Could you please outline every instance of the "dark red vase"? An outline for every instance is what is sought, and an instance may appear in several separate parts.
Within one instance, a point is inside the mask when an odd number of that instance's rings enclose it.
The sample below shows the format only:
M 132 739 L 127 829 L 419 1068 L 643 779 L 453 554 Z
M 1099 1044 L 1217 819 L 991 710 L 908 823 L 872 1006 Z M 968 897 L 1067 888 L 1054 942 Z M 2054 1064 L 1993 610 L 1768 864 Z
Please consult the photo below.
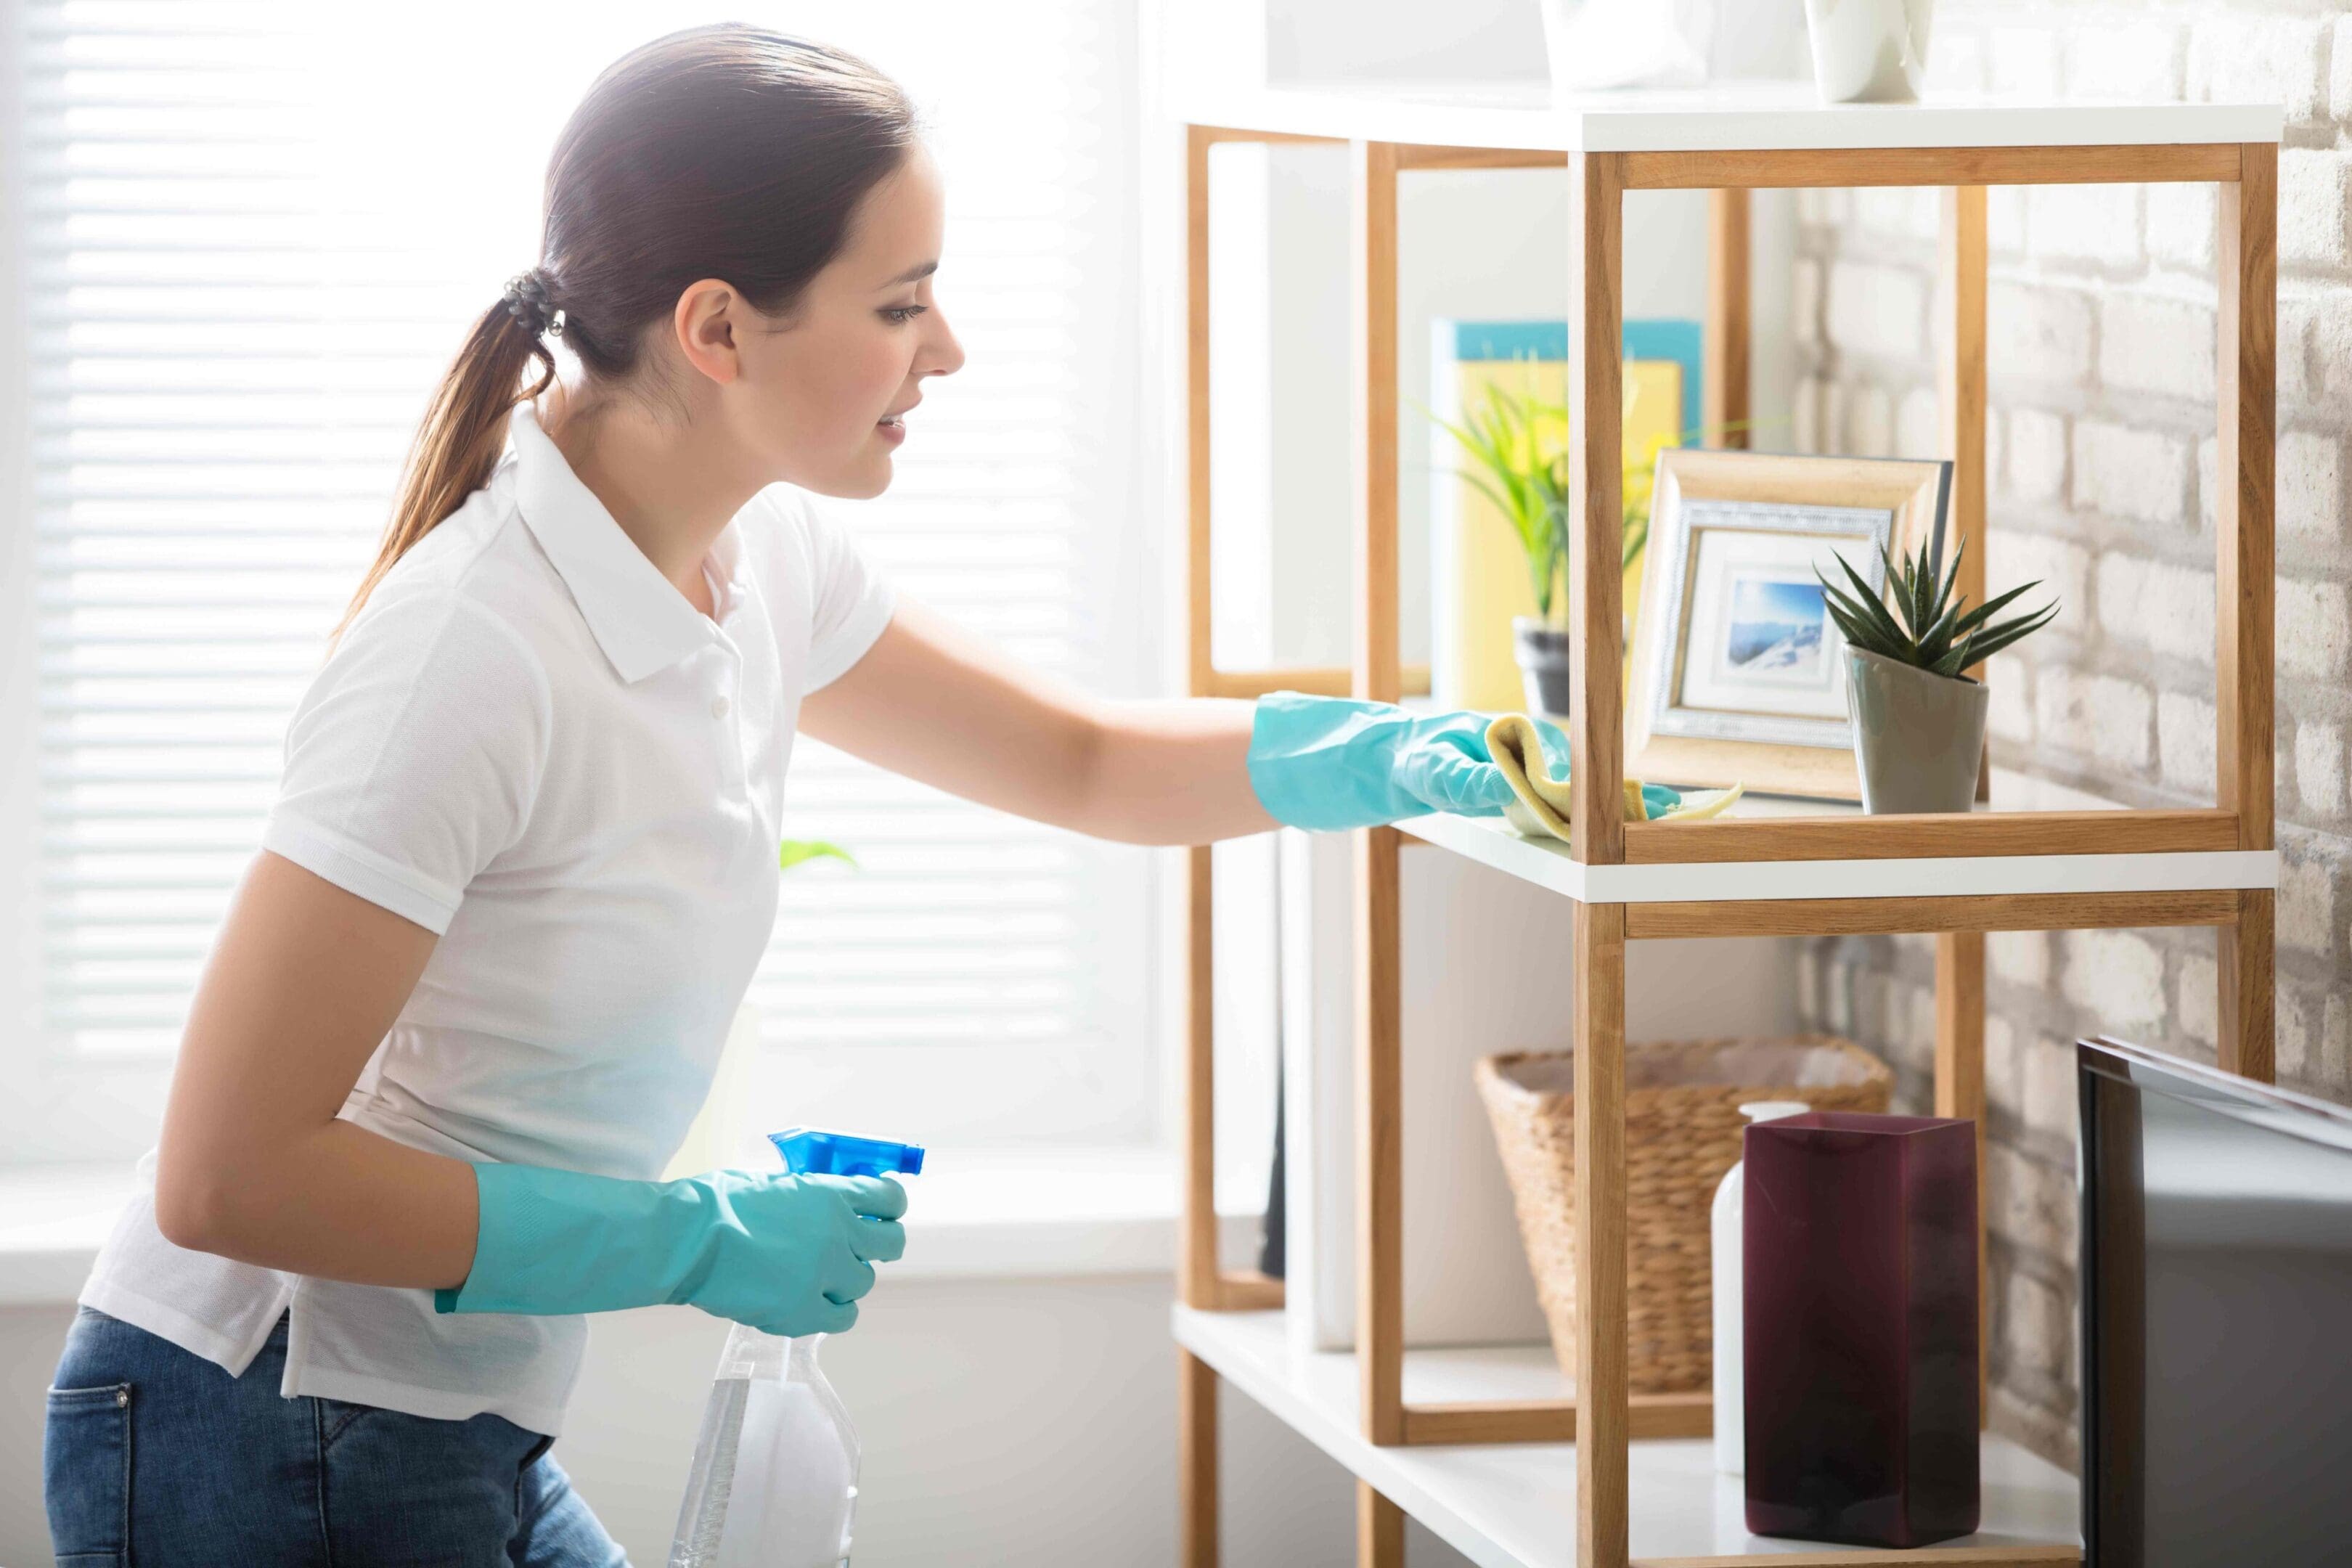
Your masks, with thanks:
M 1975 1531 L 1979 1515 L 1975 1124 L 1965 1120 L 1816 1112 L 1752 1125 L 1745 1129 L 1744 1330 L 1747 1525 L 1755 1533 L 1897 1548 L 1911 1548 Z

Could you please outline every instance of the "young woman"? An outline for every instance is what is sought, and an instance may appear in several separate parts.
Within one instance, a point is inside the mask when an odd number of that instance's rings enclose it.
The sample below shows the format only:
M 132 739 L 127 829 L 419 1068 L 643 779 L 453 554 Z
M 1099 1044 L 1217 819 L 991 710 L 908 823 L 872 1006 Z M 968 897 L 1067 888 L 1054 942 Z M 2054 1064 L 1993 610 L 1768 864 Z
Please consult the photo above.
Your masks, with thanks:
M 725 26 L 661 38 L 608 69 L 563 130 L 546 179 L 542 259 L 477 321 L 424 420 L 381 552 L 290 726 L 280 796 L 196 992 L 150 1179 L 94 1267 L 49 1395 L 46 1494 L 59 1561 L 68 1564 L 611 1564 L 622 1556 L 548 1452 L 579 1369 L 587 1312 L 677 1301 L 782 1334 L 849 1329 L 879 1264 L 901 1254 L 904 1194 L 895 1183 L 728 1171 L 662 1184 L 774 921 L 782 787 L 795 731 L 1001 810 L 1120 841 L 1193 845 L 1289 825 L 1335 830 L 1441 809 L 1498 813 L 1509 791 L 1483 749 L 1483 720 L 1320 698 L 1107 702 L 1025 669 L 893 592 L 811 497 L 882 492 L 924 384 L 964 358 L 932 295 L 943 227 L 940 177 L 900 89 L 852 56 L 765 31 Z M 550 334 L 578 361 L 560 383 Z

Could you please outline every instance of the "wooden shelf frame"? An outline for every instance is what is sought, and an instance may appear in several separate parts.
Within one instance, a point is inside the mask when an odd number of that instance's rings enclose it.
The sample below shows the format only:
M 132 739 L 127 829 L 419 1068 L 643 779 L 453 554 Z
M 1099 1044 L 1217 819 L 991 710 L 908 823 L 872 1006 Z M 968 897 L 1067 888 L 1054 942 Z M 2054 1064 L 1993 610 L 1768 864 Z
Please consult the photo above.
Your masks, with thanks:
M 1217 141 L 1325 143 L 1332 139 L 1275 132 L 1244 133 L 1192 126 L 1187 143 L 1187 690 L 1191 696 L 1252 700 L 1282 689 L 1318 695 L 1349 695 L 1357 680 L 1353 668 L 1301 667 L 1257 670 L 1224 670 L 1215 665 L 1213 647 L 1211 344 L 1210 339 L 1209 150 Z M 1213 861 L 1211 847 L 1196 846 L 1188 850 L 1184 905 L 1187 942 L 1184 1208 L 1180 1237 L 1179 1289 L 1185 1304 L 1205 1310 L 1254 1310 L 1283 1304 L 1283 1283 L 1255 1270 L 1227 1269 L 1219 1258 L 1215 1214 Z M 1188 1435 L 1202 1421 L 1213 1431 L 1216 1385 L 1188 1360 L 1183 1385 Z M 1399 670 L 1398 694 L 1426 694 L 1430 688 L 1426 665 Z
M 1576 1509 L 1572 1450 L 1553 1441 L 1476 1448 L 1376 1446 L 1364 1439 L 1358 1419 L 1354 1371 L 1349 1352 L 1308 1351 L 1294 1342 L 1281 1313 L 1202 1312 L 1179 1305 L 1169 1313 L 1178 1345 L 1210 1364 L 1217 1379 L 1245 1395 L 1384 1500 L 1416 1519 L 1480 1568 L 1573 1568 Z M 1725 1527 L 1738 1516 L 1739 1479 L 1717 1475 L 1710 1439 L 1639 1441 L 1629 1447 L 1635 1500 L 1633 1539 L 1642 1563 L 1682 1565 L 1744 1548 L 1743 1531 Z M 1986 1494 L 1982 1540 L 1907 1557 L 1916 1563 L 1966 1562 L 1987 1547 L 2071 1538 L 2080 1507 L 2080 1482 L 2006 1438 L 1988 1433 L 1979 1440 Z M 1415 1394 L 1435 1400 L 1475 1388 L 1495 1391 L 1553 1387 L 1561 1381 L 1548 1345 L 1416 1351 L 1407 1373 Z M 2070 1561 L 2068 1546 L 2048 1562 Z
M 1583 866 L 2272 850 L 2276 142 L 1638 152 L 1442 146 L 1350 138 L 1357 616 L 1350 695 L 1393 702 L 1406 694 L 1398 656 L 1397 180 L 1405 170 L 1562 167 L 1570 184 L 1570 643 L 1578 678 L 1570 714 L 1572 858 Z M 1748 313 L 1748 188 L 1922 184 L 1942 188 L 1939 378 L 1945 451 L 1955 462 L 1950 532 L 1982 539 L 1985 521 L 1986 185 L 2101 182 L 2213 183 L 2219 189 L 2219 471 L 2228 479 L 2217 506 L 2217 804 L 2203 811 L 1981 814 L 1905 819 L 1791 818 L 1673 826 L 1622 823 L 1620 458 L 1622 202 L 1633 189 L 1709 189 L 1708 417 L 1745 418 Z M 1698 1399 L 1635 1396 L 1628 1390 L 1624 1184 L 1624 943 L 1652 938 L 1877 931 L 1937 932 L 1936 1110 L 1979 1123 L 1980 1347 L 1989 1324 L 1983 1280 L 1984 933 L 1989 931 L 2210 924 L 2220 946 L 2221 1065 L 2258 1079 L 2271 1079 L 2273 894 L 2270 888 L 1853 899 L 1574 903 L 1577 1299 L 1585 1316 L 1571 1401 L 1412 1407 L 1402 1400 L 1399 829 L 1375 826 L 1357 834 L 1358 1367 L 1364 1436 L 1376 1446 L 1575 1440 L 1580 1564 L 1628 1568 L 1628 1442 L 1706 1432 L 1711 1414 Z M 1208 656 L 1208 150 L 1219 141 L 1342 142 L 1341 138 L 1196 124 L 1188 127 L 1191 674 L 1194 692 L 1228 691 Z M 1184 1300 L 1210 1310 L 1267 1304 L 1280 1288 L 1217 1269 L 1210 1136 L 1208 849 L 1192 852 Z M 1184 1364 L 1182 1562 L 1192 1568 L 1216 1563 L 1214 1373 L 1181 1351 Z M 1402 1568 L 1402 1513 L 1360 1481 L 1360 1563 Z M 1944 1560 L 2016 1565 L 2076 1562 L 2071 1542 L 1966 1549 Z M 1828 1550 L 1775 1557 L 1789 1565 L 1916 1563 L 1944 1554 Z M 1964 558 L 1960 588 L 1982 598 L 1984 550 Z

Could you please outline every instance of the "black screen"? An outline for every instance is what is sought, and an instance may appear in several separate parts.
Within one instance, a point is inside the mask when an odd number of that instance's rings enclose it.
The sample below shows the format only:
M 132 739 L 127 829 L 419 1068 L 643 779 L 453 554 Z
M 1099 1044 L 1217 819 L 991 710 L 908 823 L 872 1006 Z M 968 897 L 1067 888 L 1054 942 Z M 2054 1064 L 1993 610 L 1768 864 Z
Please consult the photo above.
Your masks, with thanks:
M 2352 1120 L 2338 1109 L 2104 1042 L 2081 1047 L 2084 1532 L 2091 1568 L 2199 1568 L 2352 1563 Z

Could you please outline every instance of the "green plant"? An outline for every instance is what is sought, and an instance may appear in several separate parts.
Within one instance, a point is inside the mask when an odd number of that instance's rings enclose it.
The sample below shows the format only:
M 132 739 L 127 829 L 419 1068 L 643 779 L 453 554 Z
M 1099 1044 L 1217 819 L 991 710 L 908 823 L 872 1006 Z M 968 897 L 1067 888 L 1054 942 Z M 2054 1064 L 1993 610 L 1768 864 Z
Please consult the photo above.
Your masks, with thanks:
M 1463 426 L 1441 418 L 1418 403 L 1423 413 L 1447 430 L 1475 464 L 1475 469 L 1453 470 L 1488 496 L 1511 526 L 1522 547 L 1540 620 L 1555 625 L 1565 624 L 1569 534 L 1569 415 L 1564 400 L 1556 402 L 1533 393 L 1519 395 L 1498 384 L 1489 384 L 1481 405 L 1469 411 Z M 1621 459 L 1621 514 L 1623 525 L 1620 568 L 1628 569 L 1642 555 L 1649 535 L 1654 468 L 1660 450 L 1701 437 L 1703 432 L 1695 428 L 1670 438 L 1654 436 L 1645 442 L 1626 441 Z M 1623 423 L 1630 426 L 1636 384 L 1629 372 L 1623 382 Z
M 857 863 L 852 855 L 834 844 L 823 841 L 783 840 L 781 845 L 779 858 L 780 869 L 786 870 L 809 860 L 823 858 L 838 858 L 856 868 Z
M 1556 596 L 1565 610 L 1567 468 L 1567 416 L 1564 405 L 1554 405 L 1531 394 L 1523 398 L 1498 384 L 1488 386 L 1483 403 L 1466 413 L 1465 426 L 1430 416 L 1454 437 L 1481 471 L 1455 470 L 1491 500 L 1519 539 L 1540 619 L 1551 622 Z
M 1965 595 L 1955 595 L 1958 569 L 1968 541 L 1959 538 L 1948 568 L 1938 569 L 1928 543 L 1900 564 L 1881 547 L 1894 605 L 1894 612 L 1842 556 L 1838 563 L 1853 588 L 1851 595 L 1829 582 L 1816 564 L 1828 611 L 1851 647 L 1940 676 L 1967 679 L 1960 672 L 2050 623 L 2059 611 L 2058 602 L 1996 624 L 1991 617 L 2040 582 L 2026 583 L 1969 611 Z

